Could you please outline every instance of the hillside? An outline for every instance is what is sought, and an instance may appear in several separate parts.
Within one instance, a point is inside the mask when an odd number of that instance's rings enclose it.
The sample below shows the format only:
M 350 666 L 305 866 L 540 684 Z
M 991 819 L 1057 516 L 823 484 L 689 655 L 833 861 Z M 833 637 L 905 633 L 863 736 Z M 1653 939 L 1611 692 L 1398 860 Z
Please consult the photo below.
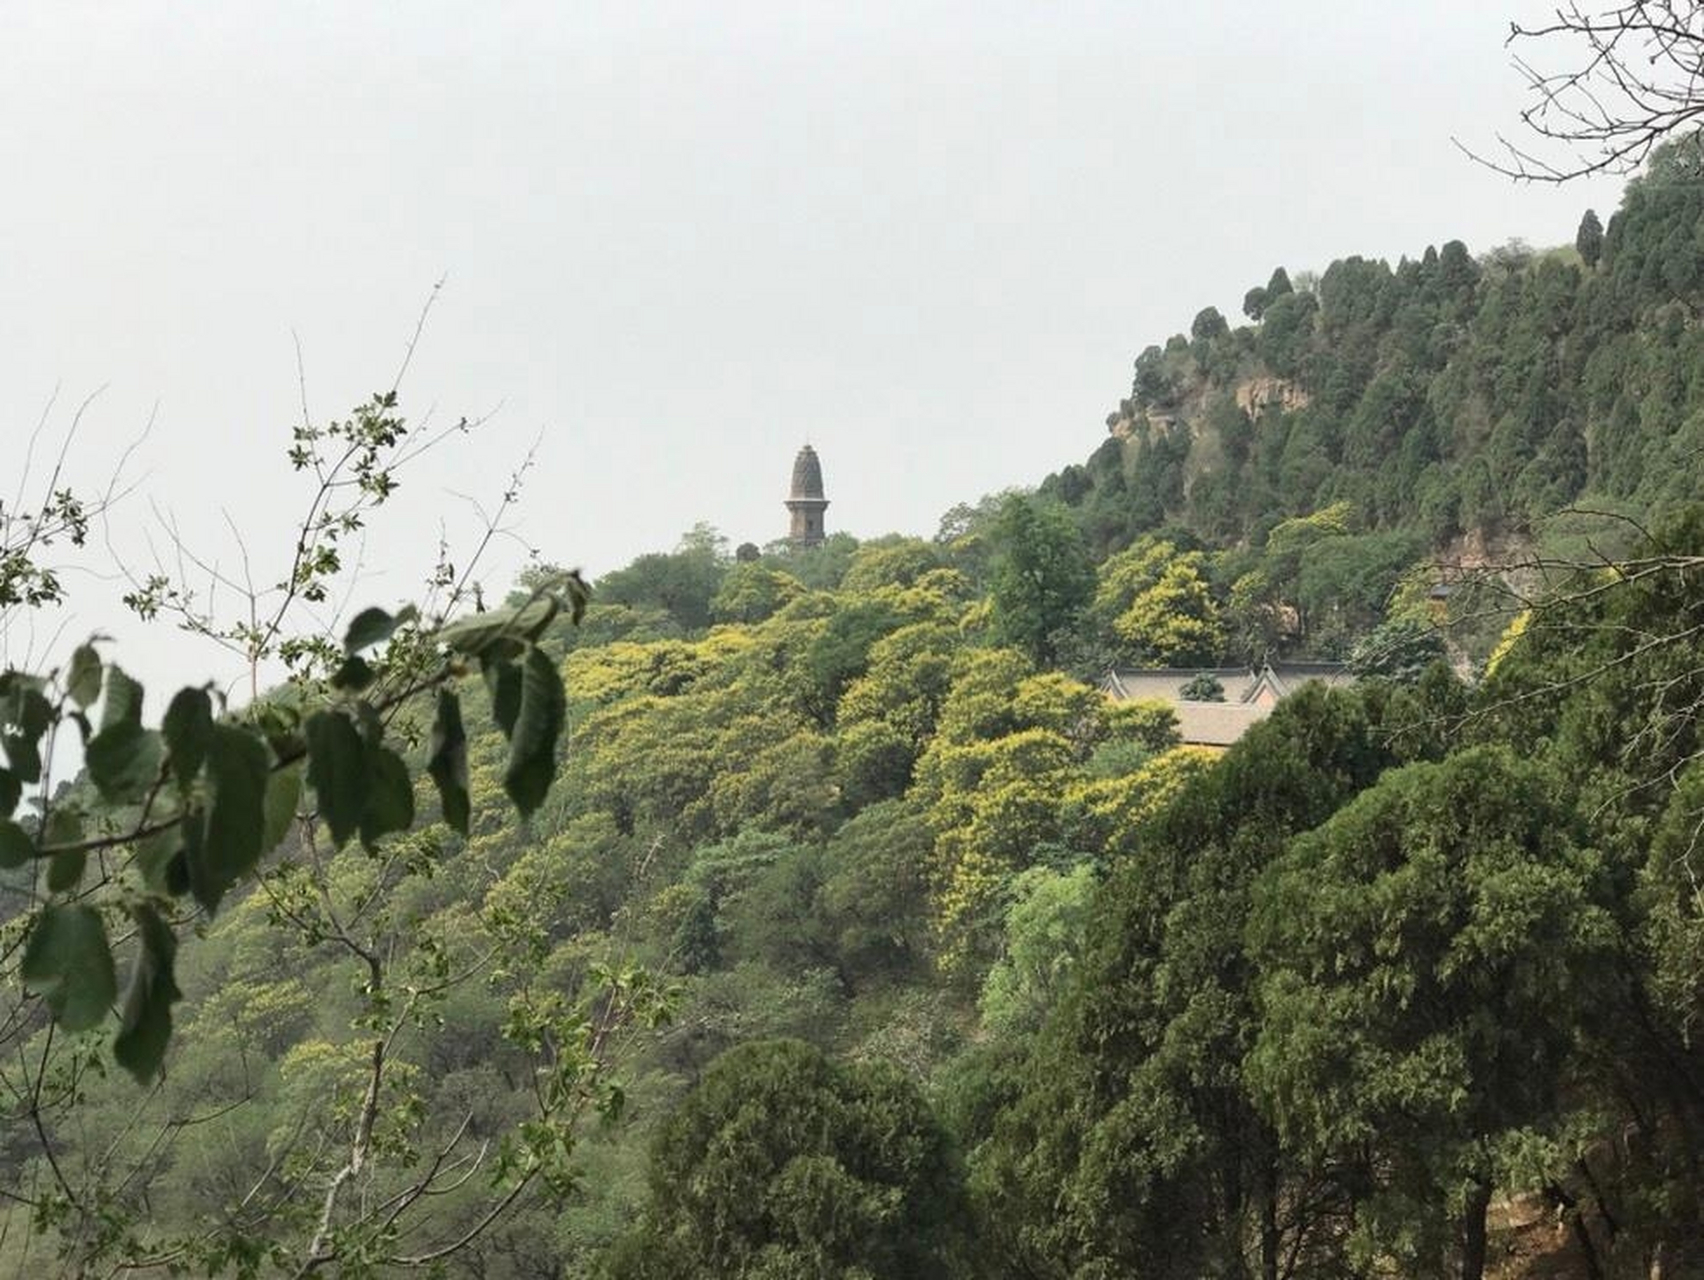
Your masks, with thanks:
M 799 1280 L 1510 1277 L 1512 1250 L 1569 1278 L 1704 1274 L 1704 1048 L 1704 906 L 1692 865 L 1704 792 L 1700 475 L 1704 192 L 1673 177 L 1671 152 L 1635 183 L 1596 248 L 1473 258 L 1457 243 L 1394 268 L 1354 259 L 1255 291 L 1246 328 L 1204 311 L 1191 336 L 1139 356 L 1136 388 L 1088 464 L 950 515 L 938 536 L 739 549 L 704 527 L 597 582 L 582 618 L 542 611 L 522 642 L 490 621 L 525 619 L 560 572 L 537 565 L 498 610 L 444 628 L 398 614 L 223 725 L 253 725 L 250 807 L 284 842 L 238 885 L 185 897 L 199 828 L 145 822 L 168 774 L 189 814 L 241 778 L 210 759 L 178 772 L 182 725 L 120 780 L 129 809 L 103 811 L 84 780 L 53 802 L 102 833 L 134 819 L 149 837 L 98 836 L 61 881 L 37 815 L 7 821 L 0 898 L 9 977 L 0 1082 L 12 1121 L 0 1135 L 0 1273 L 544 1277 Z M 1522 613 L 1450 598 L 1478 626 L 1436 634 L 1427 561 L 1444 544 L 1581 536 L 1541 521 L 1575 500 L 1637 513 L 1651 535 L 1632 562 L 1557 575 Z M 1089 679 L 1113 664 L 1206 665 L 1283 653 L 1350 656 L 1358 685 L 1305 684 L 1225 751 L 1183 745 L 1169 705 L 1109 700 Z M 104 934 L 165 1013 L 163 1075 L 117 1071 L 106 1000 L 62 1029 L 65 993 L 28 968 L 43 901 Z M 336 770 L 268 716 L 320 707 L 349 729 L 343 768 L 383 782 L 380 811 L 347 804 Z M 76 672 L 7 679 L 17 706 L 96 707 Z M 99 722 L 141 740 L 143 691 L 109 672 Z M 411 659 L 444 683 L 436 699 L 365 700 Z M 9 711 L 8 768 L 41 735 Z M 514 743 L 557 742 L 565 746 L 554 776 Z
M 1092 545 L 1103 555 L 1161 527 L 1178 527 L 1217 547 L 1259 546 L 1277 523 L 1347 501 L 1363 530 L 1412 532 L 1428 550 L 1470 534 L 1484 537 L 1524 530 L 1570 503 L 1651 516 L 1692 500 L 1704 475 L 1704 389 L 1698 372 L 1704 351 L 1698 320 L 1704 297 L 1704 195 L 1695 179 L 1697 142 L 1688 140 L 1660 150 L 1604 228 L 1588 213 L 1576 247 L 1535 253 L 1516 242 L 1475 257 L 1457 240 L 1391 264 L 1357 257 L 1338 259 L 1317 276 L 1276 270 L 1243 303 L 1250 323 L 1234 327 L 1213 307 L 1198 313 L 1189 330 L 1138 355 L 1130 394 L 1108 418 L 1109 437 L 1087 460 L 1048 477 L 1040 489 L 1071 506 Z

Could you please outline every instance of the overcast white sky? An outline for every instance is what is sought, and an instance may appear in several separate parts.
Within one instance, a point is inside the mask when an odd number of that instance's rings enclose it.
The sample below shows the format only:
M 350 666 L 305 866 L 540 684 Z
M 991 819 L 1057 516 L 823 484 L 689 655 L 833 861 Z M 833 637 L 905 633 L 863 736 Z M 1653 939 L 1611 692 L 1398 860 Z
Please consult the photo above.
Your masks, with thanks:
M 52 431 L 97 387 L 75 457 L 78 479 L 95 483 L 153 413 L 156 423 L 132 465 L 143 486 L 113 518 L 118 539 L 134 551 L 156 501 L 202 546 L 231 554 L 220 511 L 227 508 L 258 550 L 280 549 L 303 494 L 282 458 L 297 407 L 296 334 L 315 416 L 339 413 L 389 381 L 432 282 L 448 281 L 403 390 L 407 410 L 449 418 L 498 410 L 478 441 L 453 446 L 412 476 L 370 556 L 364 600 L 412 594 L 444 518 L 454 535 L 472 522 L 456 491 L 491 497 L 535 436 L 543 436 L 521 517 L 525 538 L 552 559 L 602 572 L 706 519 L 737 541 L 778 536 L 792 453 L 808 438 L 824 458 L 832 529 L 928 533 L 952 503 L 1040 477 L 1096 447 L 1137 352 L 1214 303 L 1235 319 L 1242 293 L 1279 265 L 1317 269 L 1351 252 L 1392 258 L 1456 237 L 1478 251 L 1517 235 L 1540 245 L 1570 240 L 1583 207 L 1613 208 L 1619 183 L 1521 189 L 1467 161 L 1452 144 L 1512 127 L 1522 94 L 1501 41 L 1524 0 L 1036 3 L 484 3 L 117 4 L 0 2 L 7 34 L 0 52 L 0 407 L 9 497 L 20 444 L 58 387 Z M 134 663 L 179 680 L 196 673 L 107 614 L 92 593 L 72 628 L 119 630 Z

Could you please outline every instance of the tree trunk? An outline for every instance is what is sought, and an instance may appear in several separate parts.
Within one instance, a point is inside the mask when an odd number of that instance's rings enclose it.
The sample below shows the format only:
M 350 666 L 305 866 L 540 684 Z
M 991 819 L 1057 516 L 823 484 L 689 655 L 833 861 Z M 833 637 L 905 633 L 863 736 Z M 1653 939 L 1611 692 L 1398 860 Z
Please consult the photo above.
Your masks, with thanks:
M 1547 1188 L 1548 1197 L 1557 1212 L 1566 1224 L 1586 1268 L 1588 1280 L 1606 1280 L 1584 1213 L 1577 1199 L 1560 1183 L 1552 1183 Z
M 1277 1179 L 1275 1175 L 1263 1197 L 1261 1230 L 1262 1242 L 1262 1280 L 1279 1280 L 1280 1264 L 1281 1236 L 1278 1223 L 1278 1199 Z
M 1488 1181 L 1479 1181 L 1474 1184 L 1462 1214 L 1461 1225 L 1462 1250 L 1461 1255 L 1460 1280 L 1482 1280 L 1487 1254 L 1487 1215 L 1492 1189 Z

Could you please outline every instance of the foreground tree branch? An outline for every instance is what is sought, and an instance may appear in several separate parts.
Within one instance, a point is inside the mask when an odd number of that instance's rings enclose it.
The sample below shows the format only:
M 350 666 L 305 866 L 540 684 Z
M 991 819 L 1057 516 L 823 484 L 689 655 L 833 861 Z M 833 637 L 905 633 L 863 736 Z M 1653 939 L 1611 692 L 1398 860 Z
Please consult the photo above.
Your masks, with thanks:
M 1523 181 L 1559 183 L 1596 174 L 1628 174 L 1644 162 L 1655 147 L 1669 137 L 1695 128 L 1704 116 L 1704 7 L 1690 0 L 1633 0 L 1602 9 L 1571 3 L 1556 9 L 1550 21 L 1533 25 L 1511 24 L 1508 43 L 1515 51 L 1514 64 L 1527 86 L 1530 104 L 1519 114 L 1531 140 L 1497 134 L 1497 147 L 1488 153 L 1456 143 L 1477 161 L 1506 176 Z

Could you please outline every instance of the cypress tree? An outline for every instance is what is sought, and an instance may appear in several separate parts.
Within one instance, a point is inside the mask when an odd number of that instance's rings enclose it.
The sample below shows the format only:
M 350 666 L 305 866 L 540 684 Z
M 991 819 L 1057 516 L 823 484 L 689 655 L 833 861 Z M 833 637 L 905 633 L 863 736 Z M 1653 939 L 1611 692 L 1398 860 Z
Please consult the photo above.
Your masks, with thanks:
M 1575 246 L 1588 270 L 1595 269 L 1602 252 L 1604 234 L 1602 225 L 1594 210 L 1588 209 L 1582 218 L 1576 235 Z

